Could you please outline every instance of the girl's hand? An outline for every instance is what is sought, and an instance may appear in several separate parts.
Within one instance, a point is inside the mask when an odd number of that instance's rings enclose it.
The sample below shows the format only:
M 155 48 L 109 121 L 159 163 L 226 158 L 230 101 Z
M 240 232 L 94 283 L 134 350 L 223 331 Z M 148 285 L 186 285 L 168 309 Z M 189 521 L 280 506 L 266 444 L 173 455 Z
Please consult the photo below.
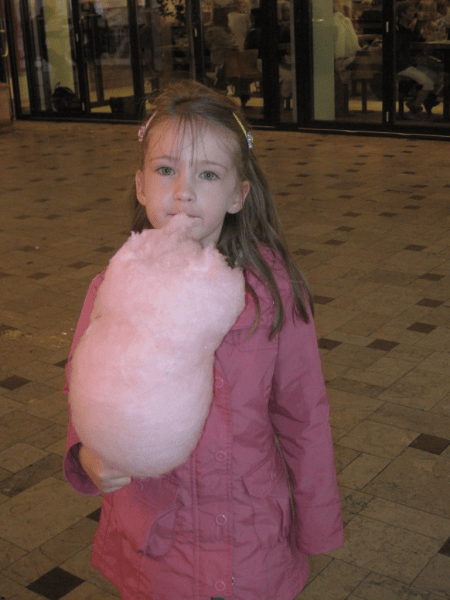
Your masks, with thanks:
M 82 445 L 79 452 L 79 458 L 80 462 L 88 476 L 98 489 L 105 493 L 115 492 L 131 482 L 131 477 L 119 471 L 113 466 L 107 463 L 93 450 Z

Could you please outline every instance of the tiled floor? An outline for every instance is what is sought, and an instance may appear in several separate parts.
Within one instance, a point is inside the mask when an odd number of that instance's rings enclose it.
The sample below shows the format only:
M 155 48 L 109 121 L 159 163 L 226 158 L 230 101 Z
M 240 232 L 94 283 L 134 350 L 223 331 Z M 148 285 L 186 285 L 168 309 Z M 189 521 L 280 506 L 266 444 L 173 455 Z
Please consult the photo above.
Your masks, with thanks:
M 441 600 L 450 597 L 450 155 L 446 142 L 290 133 L 256 132 L 256 151 L 269 174 L 291 247 L 316 293 L 317 328 L 331 404 L 337 466 L 346 523 L 346 545 L 332 554 L 313 558 L 311 581 L 301 596 L 301 600 Z M 105 600 L 118 596 L 114 589 L 89 567 L 90 545 L 99 515 L 99 499 L 78 497 L 65 483 L 61 471 L 66 421 L 66 399 L 62 393 L 64 364 L 87 285 L 125 239 L 128 216 L 124 194 L 132 179 L 136 128 L 129 125 L 18 123 L 14 132 L 0 135 L 1 253 L 0 284 L 0 594 L 8 600 L 30 599 Z

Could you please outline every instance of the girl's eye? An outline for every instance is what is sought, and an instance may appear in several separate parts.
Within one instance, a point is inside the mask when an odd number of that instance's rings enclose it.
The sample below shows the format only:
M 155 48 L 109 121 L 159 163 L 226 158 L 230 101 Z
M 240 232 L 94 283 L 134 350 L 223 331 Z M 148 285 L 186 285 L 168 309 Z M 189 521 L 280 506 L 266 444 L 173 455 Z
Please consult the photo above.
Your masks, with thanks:
M 157 169 L 157 170 L 160 174 L 165 176 L 170 175 L 174 173 L 174 170 L 170 167 L 164 166 Z
M 206 171 L 201 174 L 201 177 L 206 180 L 212 181 L 218 179 L 218 175 L 215 173 L 211 171 Z

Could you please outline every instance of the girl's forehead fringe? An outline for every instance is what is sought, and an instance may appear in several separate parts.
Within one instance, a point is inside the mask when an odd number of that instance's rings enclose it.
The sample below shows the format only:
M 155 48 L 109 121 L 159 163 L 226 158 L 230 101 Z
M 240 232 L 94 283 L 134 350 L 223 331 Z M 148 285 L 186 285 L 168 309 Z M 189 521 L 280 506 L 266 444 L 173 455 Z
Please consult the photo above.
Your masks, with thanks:
M 183 137 L 187 134 L 192 136 L 194 143 L 201 141 L 201 134 L 209 129 L 217 138 L 218 143 L 222 143 L 234 154 L 240 150 L 239 137 L 239 132 L 234 131 L 231 127 L 213 119 L 201 115 L 185 111 L 181 114 L 174 115 L 166 114 L 159 115 L 156 111 L 147 130 L 142 150 L 145 152 L 148 150 L 148 143 L 151 136 L 155 129 L 162 127 L 161 135 L 166 130 L 172 127 L 176 128 L 178 134 Z

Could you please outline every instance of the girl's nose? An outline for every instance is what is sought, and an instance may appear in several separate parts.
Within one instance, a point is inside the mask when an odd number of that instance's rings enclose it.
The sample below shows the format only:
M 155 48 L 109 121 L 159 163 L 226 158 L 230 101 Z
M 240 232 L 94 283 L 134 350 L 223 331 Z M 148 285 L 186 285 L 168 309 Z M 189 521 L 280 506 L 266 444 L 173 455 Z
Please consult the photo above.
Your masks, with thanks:
M 184 172 L 178 174 L 174 188 L 174 199 L 181 201 L 189 201 L 194 200 L 195 196 L 195 191 L 193 183 L 188 173 L 182 173 Z

